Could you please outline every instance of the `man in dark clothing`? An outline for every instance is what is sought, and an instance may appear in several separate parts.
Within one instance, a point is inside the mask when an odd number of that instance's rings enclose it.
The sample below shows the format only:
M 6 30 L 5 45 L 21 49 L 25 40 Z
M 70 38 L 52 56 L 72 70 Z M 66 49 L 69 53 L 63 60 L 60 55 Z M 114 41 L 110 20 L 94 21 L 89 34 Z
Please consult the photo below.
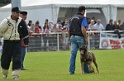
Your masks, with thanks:
M 109 24 L 106 25 L 106 29 L 104 29 L 108 31 L 109 30 L 113 30 L 113 20 L 111 18 L 109 21 Z
M 72 49 L 71 54 L 70 61 L 70 65 L 69 70 L 70 74 L 74 74 L 75 70 L 75 61 L 78 49 L 82 46 L 86 44 L 87 40 L 87 36 L 86 31 L 87 21 L 85 16 L 84 18 L 85 8 L 84 6 L 80 6 L 78 9 L 78 13 L 71 18 L 70 17 L 68 28 L 68 40 L 70 41 Z
M 120 30 L 124 30 L 124 21 L 121 26 L 120 24 Z
M 120 29 L 119 25 L 117 25 L 117 21 L 114 21 L 114 25 L 112 27 L 114 31 L 114 33 L 118 35 L 118 38 L 121 38 L 121 35 L 119 31 Z
M 21 40 L 19 39 L 24 39 L 24 42 L 27 46 L 29 42 L 28 35 L 28 33 L 26 25 L 24 21 L 25 20 L 22 20 L 19 16 L 19 12 L 20 12 L 18 7 L 13 7 L 15 8 L 12 8 L 11 12 L 11 16 L 6 18 L 1 22 L 0 27 L 0 37 L 2 37 L 3 35 L 4 40 L 3 49 L 1 59 L 1 65 L 2 71 L 1 71 L 3 75 L 3 78 L 6 79 L 8 75 L 8 71 L 10 66 L 11 60 L 12 62 L 12 79 L 17 80 L 20 74 L 21 62 Z
M 21 70 L 25 70 L 23 63 L 24 65 L 24 59 L 26 54 L 27 48 L 28 47 L 24 44 L 24 40 L 22 38 L 21 41 Z M 25 11 L 22 11 L 20 12 L 20 16 L 25 22 L 26 25 L 26 21 L 25 21 L 27 18 L 27 12 Z M 28 27 L 27 28 L 28 30 Z

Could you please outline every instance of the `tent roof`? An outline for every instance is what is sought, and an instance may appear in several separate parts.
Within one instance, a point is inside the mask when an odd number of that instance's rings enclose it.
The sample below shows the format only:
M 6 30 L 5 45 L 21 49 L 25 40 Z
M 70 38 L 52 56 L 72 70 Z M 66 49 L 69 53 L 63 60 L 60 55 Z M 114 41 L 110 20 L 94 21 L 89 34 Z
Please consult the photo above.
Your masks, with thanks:
M 22 1 L 21 5 L 24 7 L 32 6 L 47 5 L 53 5 L 53 4 L 60 7 L 76 7 L 80 5 L 83 5 L 91 7 L 98 7 L 102 6 L 111 5 L 120 6 L 120 7 L 124 5 L 124 0 L 20 0 Z M 11 6 L 11 4 L 8 5 L 1 8 L 10 8 Z

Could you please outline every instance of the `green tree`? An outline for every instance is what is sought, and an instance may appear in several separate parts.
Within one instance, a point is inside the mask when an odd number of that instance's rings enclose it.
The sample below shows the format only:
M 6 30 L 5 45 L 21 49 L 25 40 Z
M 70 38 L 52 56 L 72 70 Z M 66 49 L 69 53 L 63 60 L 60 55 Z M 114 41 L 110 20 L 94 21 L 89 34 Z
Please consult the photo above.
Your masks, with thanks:
M 0 4 L 7 4 L 11 2 L 11 0 L 0 0 Z

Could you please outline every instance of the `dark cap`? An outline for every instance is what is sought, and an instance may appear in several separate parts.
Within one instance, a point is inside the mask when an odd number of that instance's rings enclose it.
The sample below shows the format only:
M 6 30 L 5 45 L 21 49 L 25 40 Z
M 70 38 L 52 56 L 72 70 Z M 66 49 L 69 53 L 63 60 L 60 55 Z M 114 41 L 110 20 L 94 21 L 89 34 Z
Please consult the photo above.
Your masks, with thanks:
M 19 14 L 20 11 L 18 7 L 13 7 L 11 11 L 14 12 L 18 12 Z
M 27 12 L 25 11 L 21 11 L 20 14 L 25 15 L 27 15 Z

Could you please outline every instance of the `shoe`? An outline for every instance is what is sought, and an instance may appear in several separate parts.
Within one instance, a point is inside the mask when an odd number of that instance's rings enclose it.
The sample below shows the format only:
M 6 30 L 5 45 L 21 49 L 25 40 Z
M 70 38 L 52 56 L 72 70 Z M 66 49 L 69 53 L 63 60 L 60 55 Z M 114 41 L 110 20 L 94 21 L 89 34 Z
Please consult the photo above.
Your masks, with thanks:
M 71 73 L 69 74 L 72 75 L 75 73 L 73 72 Z
M 20 70 L 28 70 L 24 68 L 23 68 Z
M 12 76 L 13 81 L 14 80 L 18 80 L 18 76 Z
M 8 70 L 2 68 L 1 71 L 3 75 L 3 79 L 7 79 L 8 75 Z
M 3 75 L 3 79 L 7 79 L 7 75 Z

